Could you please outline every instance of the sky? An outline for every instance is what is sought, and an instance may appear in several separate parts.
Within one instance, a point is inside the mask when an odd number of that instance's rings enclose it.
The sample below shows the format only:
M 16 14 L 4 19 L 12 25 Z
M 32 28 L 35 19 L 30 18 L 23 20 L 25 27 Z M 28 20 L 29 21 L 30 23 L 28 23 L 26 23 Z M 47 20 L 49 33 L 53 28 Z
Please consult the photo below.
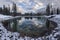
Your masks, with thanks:
M 12 6 L 12 4 L 13 2 L 17 4 L 17 8 L 19 12 L 24 12 L 22 13 L 27 12 L 36 12 L 36 10 L 43 8 L 45 8 L 47 4 L 50 4 L 54 6 L 52 7 L 59 7 L 60 5 L 60 0 L 0 0 L 0 6 L 4 5 L 8 6 L 9 4 L 11 8 Z

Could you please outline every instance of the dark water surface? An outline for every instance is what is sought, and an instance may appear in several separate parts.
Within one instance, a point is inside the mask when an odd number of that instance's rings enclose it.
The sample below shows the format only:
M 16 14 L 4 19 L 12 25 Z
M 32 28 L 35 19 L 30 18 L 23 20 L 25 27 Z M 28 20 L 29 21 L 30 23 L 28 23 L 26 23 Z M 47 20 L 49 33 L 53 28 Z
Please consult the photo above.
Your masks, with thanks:
M 22 18 L 19 22 L 18 30 L 19 32 L 24 34 L 28 36 L 30 36 L 35 35 L 33 36 L 38 36 L 43 32 L 46 30 L 47 30 L 46 27 L 46 18 L 42 17 L 41 18 L 37 18 L 27 19 Z

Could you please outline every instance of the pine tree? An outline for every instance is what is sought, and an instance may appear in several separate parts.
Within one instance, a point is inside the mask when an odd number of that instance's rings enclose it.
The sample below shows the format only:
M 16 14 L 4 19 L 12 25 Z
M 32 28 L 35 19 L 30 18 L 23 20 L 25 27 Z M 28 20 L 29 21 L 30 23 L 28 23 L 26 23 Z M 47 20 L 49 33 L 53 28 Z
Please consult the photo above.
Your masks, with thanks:
M 0 8 L 0 14 L 2 12 L 2 8 Z
M 8 13 L 10 16 L 10 6 L 8 4 Z
M 3 5 L 3 15 L 5 12 L 5 5 Z
M 57 14 L 59 14 L 59 9 L 57 7 Z
M 46 10 L 47 15 L 50 15 L 50 5 L 48 3 Z
M 3 6 L 3 14 L 8 15 L 9 15 L 10 10 L 9 9 L 9 8 L 4 5 Z
M 13 3 L 13 10 L 12 8 L 14 16 L 16 16 L 17 11 L 17 7 L 15 3 Z

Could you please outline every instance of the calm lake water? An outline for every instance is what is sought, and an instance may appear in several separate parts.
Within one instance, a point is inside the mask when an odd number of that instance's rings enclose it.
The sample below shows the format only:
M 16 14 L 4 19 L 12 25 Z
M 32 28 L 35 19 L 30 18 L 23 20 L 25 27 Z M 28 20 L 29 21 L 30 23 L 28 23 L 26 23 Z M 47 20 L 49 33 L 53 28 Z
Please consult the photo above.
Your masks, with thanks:
M 42 17 L 38 18 L 27 19 L 26 17 L 26 20 L 23 16 L 20 21 L 19 19 L 18 28 L 18 30 L 23 30 L 27 31 L 32 30 L 30 31 L 37 29 L 35 28 L 46 27 L 46 18 Z

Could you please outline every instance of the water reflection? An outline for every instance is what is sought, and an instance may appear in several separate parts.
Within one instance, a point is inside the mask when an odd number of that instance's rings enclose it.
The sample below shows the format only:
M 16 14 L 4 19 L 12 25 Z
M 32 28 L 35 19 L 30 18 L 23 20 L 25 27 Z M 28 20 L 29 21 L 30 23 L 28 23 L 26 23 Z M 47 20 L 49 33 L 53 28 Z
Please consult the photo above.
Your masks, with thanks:
M 23 19 L 22 17 L 20 21 L 19 19 L 19 24 L 18 22 L 19 28 L 18 26 L 19 30 L 23 30 L 23 28 L 25 32 L 25 28 L 27 30 L 32 29 L 30 30 L 42 27 L 46 27 L 45 23 L 46 25 L 46 18 L 42 17 L 38 18 L 26 19 L 23 17 Z

